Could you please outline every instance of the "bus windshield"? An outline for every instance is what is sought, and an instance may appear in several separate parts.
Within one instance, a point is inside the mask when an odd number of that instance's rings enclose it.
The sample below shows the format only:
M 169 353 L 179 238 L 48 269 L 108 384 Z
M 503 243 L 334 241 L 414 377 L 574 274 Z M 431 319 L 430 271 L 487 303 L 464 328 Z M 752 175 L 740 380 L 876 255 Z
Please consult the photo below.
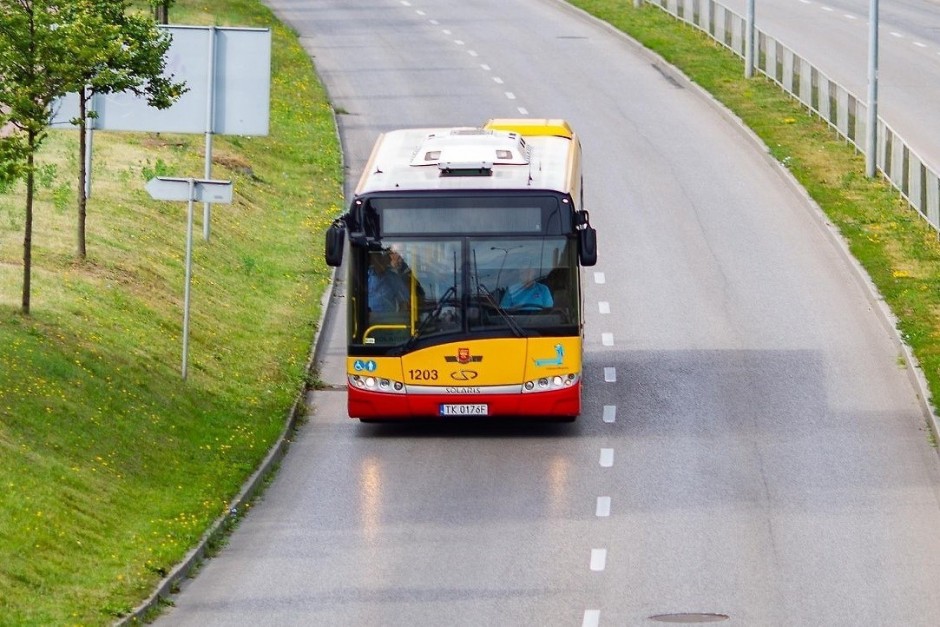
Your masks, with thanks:
M 418 239 L 385 239 L 377 250 L 364 250 L 351 260 L 351 296 L 360 306 L 352 307 L 348 327 L 350 344 L 380 348 L 402 348 L 454 340 L 455 336 L 516 337 L 546 335 L 577 335 L 579 331 L 578 259 L 575 239 L 563 236 L 533 237 L 461 237 Z

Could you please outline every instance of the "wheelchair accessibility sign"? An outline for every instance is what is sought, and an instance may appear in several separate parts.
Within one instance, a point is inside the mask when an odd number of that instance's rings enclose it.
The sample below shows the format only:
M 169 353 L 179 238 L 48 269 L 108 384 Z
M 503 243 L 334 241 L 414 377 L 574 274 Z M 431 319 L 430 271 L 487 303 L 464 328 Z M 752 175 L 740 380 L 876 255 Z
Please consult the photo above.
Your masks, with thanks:
M 356 372 L 366 372 L 371 373 L 375 372 L 377 368 L 377 363 L 373 360 L 358 360 L 358 359 L 354 361 L 353 367 Z

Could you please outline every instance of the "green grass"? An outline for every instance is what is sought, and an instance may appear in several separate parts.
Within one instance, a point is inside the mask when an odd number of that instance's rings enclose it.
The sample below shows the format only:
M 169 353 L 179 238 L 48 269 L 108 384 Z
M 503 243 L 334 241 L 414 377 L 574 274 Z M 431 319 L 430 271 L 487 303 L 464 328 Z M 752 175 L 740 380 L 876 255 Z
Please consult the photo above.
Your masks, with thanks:
M 631 0 L 571 0 L 573 4 L 612 24 L 658 54 L 716 97 L 760 137 L 775 158 L 786 166 L 843 234 L 853 255 L 859 260 L 899 320 L 898 327 L 922 367 L 933 399 L 940 398 L 940 248 L 937 233 L 885 180 L 864 177 L 864 157 L 826 125 L 764 76 L 744 79 L 743 61 L 696 29 L 647 4 L 636 10 Z
M 287 412 L 306 375 L 304 368 L 329 273 L 322 261 L 322 231 L 341 208 L 341 168 L 331 112 L 305 52 L 256 0 L 218 0 L 212 4 L 183 0 L 170 12 L 173 23 L 272 26 L 274 35 L 271 135 L 265 138 L 216 138 L 214 177 L 234 180 L 236 203 L 214 207 L 211 245 L 196 238 L 189 381 L 179 380 L 185 204 L 152 202 L 142 186 L 152 175 L 202 176 L 202 136 L 97 133 L 93 193 L 89 208 L 89 261 L 74 261 L 74 186 L 77 140 L 72 133 L 54 133 L 43 153 L 43 162 L 56 166 L 40 191 L 35 229 L 32 316 L 20 316 L 23 189 L 0 196 L 0 624 L 108 624 L 138 604 L 220 515 L 283 427 Z M 863 177 L 863 160 L 828 128 L 765 79 L 744 80 L 742 62 L 703 35 L 650 6 L 636 11 L 629 0 L 576 0 L 572 3 L 599 15 L 658 52 L 718 98 L 752 127 L 837 224 L 897 315 L 936 396 L 940 367 L 940 250 L 935 233 L 886 184 Z
M 89 203 L 87 263 L 75 262 L 76 134 L 53 132 L 41 155 L 47 171 L 36 209 L 31 316 L 21 316 L 23 187 L 0 196 L 0 624 L 109 624 L 139 603 L 221 514 L 284 427 L 289 409 L 307 377 L 305 367 L 330 272 L 322 260 L 322 231 L 340 211 L 342 173 L 332 113 L 310 61 L 293 37 L 256 0 L 212 2 L 213 16 L 199 10 L 205 3 L 182 0 L 170 15 L 174 23 L 272 26 L 274 35 L 271 133 L 263 138 L 215 137 L 213 177 L 234 180 L 235 203 L 213 207 L 211 244 L 196 235 L 188 381 L 180 380 L 183 277 L 186 204 L 151 201 L 143 186 L 153 174 L 202 177 L 203 136 L 97 133 L 95 139 L 93 195 Z

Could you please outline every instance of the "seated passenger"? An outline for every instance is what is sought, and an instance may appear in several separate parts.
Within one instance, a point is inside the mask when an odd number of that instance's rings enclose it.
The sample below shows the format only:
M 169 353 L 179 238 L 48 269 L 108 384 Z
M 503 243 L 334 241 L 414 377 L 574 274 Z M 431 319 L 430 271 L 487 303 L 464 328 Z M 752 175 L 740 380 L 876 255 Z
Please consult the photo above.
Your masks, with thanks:
M 553 307 L 553 299 L 550 291 L 547 286 L 536 280 L 536 268 L 527 268 L 522 270 L 519 282 L 509 286 L 501 299 L 500 306 L 506 309 L 536 310 Z

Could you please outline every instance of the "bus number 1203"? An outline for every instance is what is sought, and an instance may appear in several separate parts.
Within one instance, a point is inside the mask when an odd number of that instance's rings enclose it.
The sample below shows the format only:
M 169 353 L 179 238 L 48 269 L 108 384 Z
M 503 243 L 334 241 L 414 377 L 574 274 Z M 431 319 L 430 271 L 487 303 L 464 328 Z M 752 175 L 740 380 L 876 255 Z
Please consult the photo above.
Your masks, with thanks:
M 412 369 L 408 371 L 411 379 L 415 381 L 423 381 L 438 380 L 438 371 L 435 369 Z

